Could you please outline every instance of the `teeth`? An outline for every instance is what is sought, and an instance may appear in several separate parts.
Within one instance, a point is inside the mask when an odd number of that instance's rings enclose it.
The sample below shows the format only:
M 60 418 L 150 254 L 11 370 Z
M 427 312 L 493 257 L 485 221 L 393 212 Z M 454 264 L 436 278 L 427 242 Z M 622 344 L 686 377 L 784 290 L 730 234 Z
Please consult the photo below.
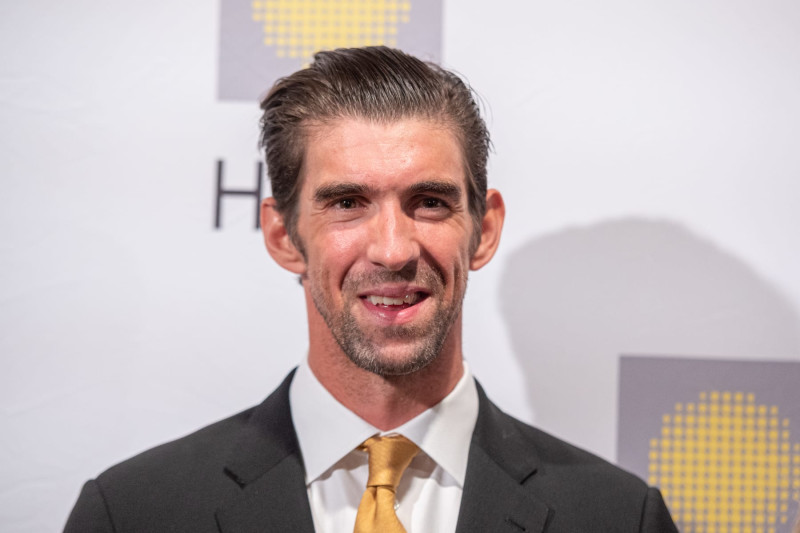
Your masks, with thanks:
M 418 293 L 406 294 L 403 298 L 395 298 L 370 295 L 367 298 L 373 305 L 398 306 L 405 304 L 409 305 L 416 303 L 419 299 Z

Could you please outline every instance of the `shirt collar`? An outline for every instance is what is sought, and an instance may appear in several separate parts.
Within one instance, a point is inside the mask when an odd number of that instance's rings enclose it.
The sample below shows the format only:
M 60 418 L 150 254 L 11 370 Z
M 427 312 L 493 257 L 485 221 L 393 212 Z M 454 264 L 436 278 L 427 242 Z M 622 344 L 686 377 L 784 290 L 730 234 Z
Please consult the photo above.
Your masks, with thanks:
M 378 434 L 400 433 L 416 444 L 463 487 L 465 479 L 470 442 L 478 414 L 478 398 L 475 383 L 465 361 L 463 375 L 452 391 L 440 402 L 398 428 L 382 432 L 350 411 L 335 399 L 315 377 L 305 360 L 299 367 L 292 381 L 289 392 L 291 413 L 306 471 L 306 483 L 310 484 L 369 437 Z

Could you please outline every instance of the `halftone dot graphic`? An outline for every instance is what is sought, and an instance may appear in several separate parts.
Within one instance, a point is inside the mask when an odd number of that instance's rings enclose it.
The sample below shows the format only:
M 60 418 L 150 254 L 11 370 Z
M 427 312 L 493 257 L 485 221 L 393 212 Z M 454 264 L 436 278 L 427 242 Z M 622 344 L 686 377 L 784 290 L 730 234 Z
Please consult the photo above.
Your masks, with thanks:
M 263 24 L 264 45 L 274 49 L 277 58 L 299 58 L 308 63 L 315 52 L 343 47 L 356 47 L 374 45 L 397 46 L 398 25 L 410 22 L 411 2 L 407 0 L 253 0 L 253 20 Z
M 800 443 L 791 443 L 789 418 L 780 418 L 778 406 L 757 404 L 754 393 L 707 391 L 700 393 L 697 402 L 675 404 L 674 412 L 662 416 L 661 434 L 650 440 L 648 475 L 649 484 L 660 486 L 678 528 L 685 533 L 776 533 L 779 527 L 784 530 L 793 518 L 789 512 L 789 502 L 800 500 Z

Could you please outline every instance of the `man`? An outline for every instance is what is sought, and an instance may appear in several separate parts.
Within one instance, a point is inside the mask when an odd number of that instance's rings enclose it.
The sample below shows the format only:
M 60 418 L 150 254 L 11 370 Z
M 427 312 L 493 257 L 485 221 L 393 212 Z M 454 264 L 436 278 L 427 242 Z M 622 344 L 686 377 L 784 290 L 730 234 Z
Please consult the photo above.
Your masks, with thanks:
M 379 47 L 319 53 L 310 67 L 279 81 L 263 101 L 262 135 L 273 193 L 262 205 L 262 226 L 266 248 L 277 263 L 300 277 L 306 299 L 309 333 L 309 356 L 263 404 L 115 466 L 86 484 L 67 525 L 68 532 L 101 531 L 357 531 L 463 532 L 526 531 L 658 532 L 676 531 L 658 491 L 605 462 L 503 414 L 487 398 L 471 377 L 461 350 L 462 304 L 469 272 L 487 264 L 497 249 L 505 213 L 501 193 L 487 188 L 485 171 L 490 139 L 470 90 L 457 76 L 398 51 Z

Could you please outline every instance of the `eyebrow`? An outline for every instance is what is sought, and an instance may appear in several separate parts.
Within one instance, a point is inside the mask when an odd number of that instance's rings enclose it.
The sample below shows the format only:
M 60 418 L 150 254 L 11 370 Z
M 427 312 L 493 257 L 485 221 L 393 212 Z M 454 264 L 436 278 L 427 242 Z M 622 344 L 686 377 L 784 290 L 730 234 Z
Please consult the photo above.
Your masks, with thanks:
M 323 185 L 316 189 L 314 193 L 314 201 L 320 203 L 327 202 L 339 198 L 347 196 L 359 196 L 368 194 L 371 188 L 363 184 L 351 183 L 334 183 Z
M 332 183 L 320 186 L 314 192 L 314 201 L 318 203 L 325 203 L 340 198 L 350 196 L 367 196 L 375 192 L 373 188 L 365 184 L 340 182 L 342 183 Z M 407 192 L 409 195 L 432 194 L 444 197 L 455 203 L 461 200 L 461 189 L 456 185 L 448 181 L 436 180 L 428 180 L 415 183 L 408 187 Z
M 429 180 L 416 183 L 410 186 L 408 190 L 409 194 L 433 194 L 445 197 L 454 202 L 458 202 L 461 198 L 461 188 L 454 184 L 448 181 L 434 180 Z

